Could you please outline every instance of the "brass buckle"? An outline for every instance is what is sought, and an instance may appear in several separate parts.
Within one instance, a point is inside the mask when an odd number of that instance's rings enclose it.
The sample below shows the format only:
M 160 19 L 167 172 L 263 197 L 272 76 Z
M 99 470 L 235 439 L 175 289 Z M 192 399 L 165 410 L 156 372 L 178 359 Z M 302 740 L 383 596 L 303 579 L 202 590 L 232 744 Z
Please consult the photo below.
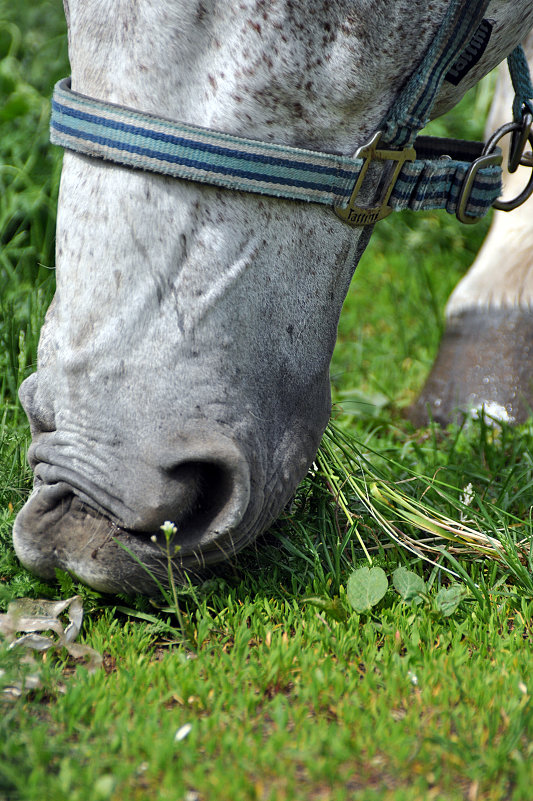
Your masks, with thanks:
M 477 174 L 480 169 L 491 166 L 501 166 L 502 160 L 502 155 L 498 148 L 497 154 L 492 152 L 481 156 L 472 162 L 465 176 L 460 192 L 457 203 L 456 216 L 459 221 L 465 224 L 474 224 L 480 221 L 483 217 L 466 215 L 465 211 L 470 199 L 470 194 Z
M 359 174 L 347 207 L 343 209 L 335 205 L 334 210 L 337 216 L 346 223 L 354 227 L 375 223 L 389 215 L 394 210 L 387 204 L 401 170 L 406 161 L 413 161 L 417 158 L 415 148 L 406 148 L 402 150 L 395 150 L 379 149 L 378 145 L 382 132 L 377 132 L 368 143 L 362 146 L 355 152 L 354 158 L 364 158 L 364 163 Z M 358 207 L 355 202 L 360 190 L 367 171 L 372 161 L 396 161 L 394 170 L 379 204 L 373 207 Z

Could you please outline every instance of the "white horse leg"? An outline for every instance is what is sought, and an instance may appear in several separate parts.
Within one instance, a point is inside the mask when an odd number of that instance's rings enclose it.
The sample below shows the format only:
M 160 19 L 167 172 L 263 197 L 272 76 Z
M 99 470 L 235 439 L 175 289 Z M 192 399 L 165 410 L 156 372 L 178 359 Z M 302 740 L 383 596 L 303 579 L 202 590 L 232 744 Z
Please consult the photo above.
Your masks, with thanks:
M 521 422 L 533 413 L 533 195 L 525 204 L 511 212 L 496 211 L 487 237 L 474 263 L 452 293 L 446 308 L 446 328 L 434 366 L 419 398 L 410 411 L 410 417 L 417 424 L 423 424 L 430 417 L 444 424 L 457 417 L 458 411 L 476 411 L 483 406 L 488 416 L 511 422 Z M 510 120 L 513 91 L 506 67 L 502 64 L 495 97 L 487 125 L 489 133 Z M 525 186 L 531 174 L 529 168 L 520 167 L 514 175 L 505 175 L 506 197 L 514 197 Z M 533 67 L 533 34 L 524 43 L 528 61 Z M 504 151 L 504 165 L 508 157 Z

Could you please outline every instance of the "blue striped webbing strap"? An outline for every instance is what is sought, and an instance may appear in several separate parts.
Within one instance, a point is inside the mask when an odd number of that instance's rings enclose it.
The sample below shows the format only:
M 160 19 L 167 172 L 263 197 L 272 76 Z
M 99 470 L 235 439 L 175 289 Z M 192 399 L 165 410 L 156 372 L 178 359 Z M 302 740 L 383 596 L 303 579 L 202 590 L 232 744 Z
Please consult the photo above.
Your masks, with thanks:
M 51 139 L 53 143 L 88 156 L 101 158 L 125 166 L 231 189 L 346 208 L 365 160 L 248 139 L 168 120 L 83 96 L 70 90 L 70 79 L 64 79 L 55 86 L 52 104 Z M 388 204 L 396 210 L 410 208 L 415 210 L 442 209 L 454 214 L 463 179 L 470 165 L 470 161 L 431 159 L 427 158 L 404 164 Z M 497 167 L 478 170 L 465 213 L 474 217 L 484 216 L 501 191 L 501 171 Z
M 346 208 L 357 180 L 365 164 L 365 160 L 249 139 L 165 119 L 84 96 L 71 90 L 69 78 L 56 84 L 52 101 L 51 142 L 89 156 L 102 158 L 126 166 L 231 189 Z M 468 43 L 488 4 L 488 0 L 451 0 L 438 32 L 418 68 L 402 90 L 383 124 L 380 147 L 401 148 L 411 142 L 425 123 L 446 72 L 457 56 Z M 427 156 L 403 165 L 388 203 L 395 210 L 410 208 L 414 210 L 445 209 L 452 214 L 456 212 L 462 184 L 473 160 Z M 477 169 L 463 213 L 474 218 L 483 216 L 501 193 L 501 169 L 494 165 Z
M 449 4 L 439 27 L 422 60 L 400 92 L 398 97 L 380 127 L 383 132 L 379 145 L 400 148 L 410 145 L 418 133 L 429 121 L 431 112 L 441 86 L 447 73 L 469 42 L 483 20 L 483 15 L 489 4 L 489 0 L 450 0 Z
M 515 122 L 521 122 L 525 111 L 533 115 L 533 85 L 531 79 L 528 62 L 522 46 L 520 45 L 509 55 L 507 60 L 515 94 L 513 105 L 513 117 Z

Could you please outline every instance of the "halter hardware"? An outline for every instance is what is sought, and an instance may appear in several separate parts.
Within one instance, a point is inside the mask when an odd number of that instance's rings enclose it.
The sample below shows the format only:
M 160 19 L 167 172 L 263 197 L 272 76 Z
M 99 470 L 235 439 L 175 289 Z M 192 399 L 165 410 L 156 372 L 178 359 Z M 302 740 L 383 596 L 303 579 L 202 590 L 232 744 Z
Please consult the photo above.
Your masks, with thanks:
M 486 144 L 416 136 L 426 125 L 442 82 L 470 44 L 484 22 L 483 17 L 490 0 L 451 0 L 438 30 L 418 67 L 409 78 L 375 134 L 352 157 L 250 139 L 171 120 L 82 95 L 72 90 L 69 79 L 57 83 L 52 101 L 51 142 L 84 155 L 103 159 L 128 167 L 235 190 L 332 206 L 339 219 L 354 227 L 375 223 L 394 211 L 409 208 L 415 211 L 443 208 L 464 223 L 478 222 L 494 204 L 498 208 L 513 208 L 533 193 L 533 176 L 521 195 L 511 202 L 501 200 L 501 155 L 497 144 L 502 128 Z M 530 157 L 522 152 L 527 139 L 533 144 L 533 135 L 530 128 L 533 91 L 524 52 L 520 46 L 507 58 L 515 90 L 514 121 L 508 129 L 516 135 L 511 148 L 513 165 L 532 166 Z M 367 207 L 358 205 L 358 196 L 365 193 L 365 178 L 372 163 L 381 164 L 381 174 L 377 178 L 381 200 Z
M 522 110 L 522 119 L 520 123 L 515 122 L 515 128 L 512 133 L 511 140 L 511 145 L 508 160 L 508 169 L 510 173 L 514 173 L 522 162 L 522 158 L 524 154 L 524 150 L 530 136 L 533 122 L 533 114 L 524 107 Z
M 529 142 L 533 149 L 533 131 L 531 127 L 533 116 L 528 113 L 523 116 L 522 122 L 514 122 L 503 125 L 490 137 L 485 147 L 485 152 L 491 154 L 497 147 L 499 141 L 507 134 L 512 134 L 511 145 L 508 161 L 508 168 L 510 173 L 515 172 L 519 166 L 529 167 L 532 171 L 526 187 L 515 198 L 508 200 L 498 198 L 493 204 L 494 208 L 505 211 L 511 211 L 523 204 L 533 194 L 533 155 L 531 151 L 525 152 L 525 145 Z
M 401 150 L 392 150 L 377 147 L 383 132 L 379 131 L 375 134 L 367 144 L 359 148 L 354 155 L 354 159 L 364 159 L 363 165 L 346 208 L 334 207 L 334 211 L 339 218 L 349 225 L 355 227 L 368 224 L 373 224 L 389 215 L 394 209 L 388 205 L 388 202 L 404 164 L 408 161 L 412 162 L 416 160 L 416 150 L 412 147 L 408 147 Z M 395 162 L 392 174 L 388 180 L 379 205 L 365 209 L 355 204 L 369 167 L 371 163 L 376 161 L 383 162 L 389 161 Z
M 470 194 L 479 170 L 488 167 L 501 167 L 503 157 L 499 148 L 497 153 L 490 153 L 482 156 L 473 161 L 465 177 L 458 200 L 456 214 L 457 219 L 464 224 L 474 224 L 479 222 L 483 218 L 467 215 L 465 212 L 470 198 Z M 493 202 L 493 206 L 496 207 L 497 200 Z

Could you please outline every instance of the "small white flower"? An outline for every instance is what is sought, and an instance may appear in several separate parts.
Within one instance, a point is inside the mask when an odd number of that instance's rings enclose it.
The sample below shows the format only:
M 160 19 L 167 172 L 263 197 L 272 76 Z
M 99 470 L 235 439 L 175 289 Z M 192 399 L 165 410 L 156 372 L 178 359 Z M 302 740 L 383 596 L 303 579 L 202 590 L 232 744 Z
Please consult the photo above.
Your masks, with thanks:
M 475 493 L 473 488 L 472 483 L 468 483 L 466 487 L 464 488 L 460 498 L 461 503 L 468 507 L 471 506 L 475 496 Z M 461 522 L 465 522 L 468 518 L 467 514 L 460 509 L 460 518 Z
M 192 724 L 188 723 L 180 727 L 176 732 L 174 738 L 174 742 L 179 742 L 186 738 L 192 729 Z
M 474 492 L 472 483 L 470 481 L 464 489 L 461 498 L 462 503 L 467 506 L 470 506 L 474 498 Z
M 410 681 L 414 686 L 418 686 L 418 679 L 417 675 L 413 672 L 412 671 L 408 671 L 407 676 Z
M 528 689 L 526 685 L 523 681 L 519 681 L 518 684 L 518 688 L 520 692 L 524 695 L 527 695 L 528 693 Z
M 155 534 L 151 536 L 150 539 L 153 543 L 156 543 L 157 541 L 157 537 Z
M 164 534 L 168 537 L 174 536 L 177 532 L 177 528 L 172 521 L 165 521 L 160 527 Z

